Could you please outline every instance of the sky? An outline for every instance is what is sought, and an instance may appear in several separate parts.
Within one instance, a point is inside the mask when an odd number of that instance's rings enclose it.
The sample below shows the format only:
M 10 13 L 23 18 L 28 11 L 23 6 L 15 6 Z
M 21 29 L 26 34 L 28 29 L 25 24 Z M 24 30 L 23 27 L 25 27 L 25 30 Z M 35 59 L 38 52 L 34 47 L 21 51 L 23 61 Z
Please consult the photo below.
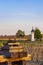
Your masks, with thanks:
M 39 28 L 42 34 L 43 32 L 43 0 L 0 0 L 0 35 L 15 35 L 18 29 L 20 29 L 24 31 L 26 35 L 27 34 L 30 34 L 31 33 L 32 25 L 35 30 L 35 27 Z

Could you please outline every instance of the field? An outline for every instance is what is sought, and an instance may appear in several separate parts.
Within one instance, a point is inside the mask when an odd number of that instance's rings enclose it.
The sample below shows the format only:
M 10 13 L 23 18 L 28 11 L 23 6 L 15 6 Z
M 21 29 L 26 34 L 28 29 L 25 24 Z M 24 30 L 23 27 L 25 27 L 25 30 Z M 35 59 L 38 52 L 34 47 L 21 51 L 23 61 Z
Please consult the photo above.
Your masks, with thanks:
M 33 42 L 29 41 L 26 41 L 22 42 L 21 40 L 20 45 L 29 47 L 30 46 L 36 46 L 43 45 L 43 41 L 37 41 Z
M 20 44 L 22 47 L 23 45 L 24 50 L 28 52 L 28 54 L 32 55 L 31 56 L 31 60 L 36 61 L 43 61 L 43 41 L 37 41 L 33 42 L 29 41 L 16 41 L 21 43 Z M 0 40 L 0 45 L 1 47 L 4 43 L 8 42 L 3 40 L 1 42 Z
M 20 44 L 20 45 L 28 47 L 31 46 L 35 46 L 38 45 L 36 46 L 43 45 L 43 41 L 33 41 L 35 42 L 27 41 L 16 41 L 21 43 Z M 0 46 L 1 46 L 8 41 L 4 40 L 0 40 Z

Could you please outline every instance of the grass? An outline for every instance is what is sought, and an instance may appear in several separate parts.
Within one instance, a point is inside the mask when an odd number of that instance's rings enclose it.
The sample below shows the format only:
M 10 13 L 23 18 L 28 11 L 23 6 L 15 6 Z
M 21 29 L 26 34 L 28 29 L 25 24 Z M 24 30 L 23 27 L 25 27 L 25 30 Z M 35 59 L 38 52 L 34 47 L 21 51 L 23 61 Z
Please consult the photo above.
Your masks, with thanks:
M 29 46 L 27 47 L 32 46 L 39 45 L 37 46 L 42 45 L 43 45 L 43 41 L 37 41 L 33 42 L 29 41 L 19 41 L 20 43 L 20 45 L 25 46 Z M 4 40 L 0 40 L 0 46 L 1 46 L 8 41 Z
M 5 42 L 6 44 L 6 40 L 0 40 L 0 46 L 2 46 Z
M 43 41 L 38 41 L 32 42 L 28 41 L 26 42 L 20 42 L 20 45 L 25 46 L 29 46 L 27 47 L 31 46 L 35 46 L 38 45 L 36 46 L 43 45 Z

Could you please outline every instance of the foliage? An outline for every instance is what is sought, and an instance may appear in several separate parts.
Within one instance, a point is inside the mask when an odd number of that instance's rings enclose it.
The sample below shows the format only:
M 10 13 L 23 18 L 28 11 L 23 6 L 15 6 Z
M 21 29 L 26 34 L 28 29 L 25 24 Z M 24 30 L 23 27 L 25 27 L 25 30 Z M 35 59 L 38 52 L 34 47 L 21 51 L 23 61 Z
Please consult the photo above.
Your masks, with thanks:
M 35 34 L 34 35 L 36 40 L 41 40 L 41 32 L 37 27 L 35 30 Z
M 16 37 L 21 38 L 25 36 L 25 35 L 24 31 L 20 30 L 18 30 L 16 34 Z

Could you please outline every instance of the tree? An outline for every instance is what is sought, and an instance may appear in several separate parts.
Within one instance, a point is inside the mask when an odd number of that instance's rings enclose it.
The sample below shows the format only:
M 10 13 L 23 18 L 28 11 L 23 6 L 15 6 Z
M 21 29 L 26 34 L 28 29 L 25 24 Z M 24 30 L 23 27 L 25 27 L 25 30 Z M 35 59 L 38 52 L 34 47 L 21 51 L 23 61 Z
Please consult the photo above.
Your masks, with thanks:
M 16 37 L 21 38 L 23 38 L 25 35 L 24 31 L 20 30 L 18 30 L 16 34 Z
M 34 35 L 36 40 L 41 40 L 41 32 L 37 27 L 35 30 L 35 34 Z

